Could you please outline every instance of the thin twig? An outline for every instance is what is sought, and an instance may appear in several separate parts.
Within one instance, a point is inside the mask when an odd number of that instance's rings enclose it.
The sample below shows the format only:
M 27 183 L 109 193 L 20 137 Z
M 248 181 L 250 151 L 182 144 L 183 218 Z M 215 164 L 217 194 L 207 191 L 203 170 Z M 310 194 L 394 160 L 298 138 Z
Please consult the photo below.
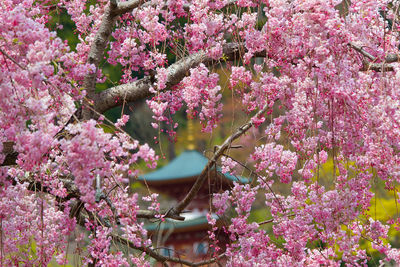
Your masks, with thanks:
M 274 219 L 271 219 L 267 220 L 257 223 L 258 225 L 262 225 L 272 223 L 276 220 Z M 287 217 L 292 217 L 296 215 L 294 214 L 291 214 L 287 215 Z
M 24 67 L 21 65 L 15 60 L 10 56 L 3 50 L 0 48 L 0 52 L 7 58 L 10 60 L 20 68 L 24 70 L 27 70 L 26 67 Z
M 280 206 L 282 210 L 282 211 L 286 211 L 282 204 L 278 198 L 275 193 L 265 179 L 261 176 L 255 171 L 251 169 L 234 158 L 226 154 L 222 154 L 227 157 L 228 157 L 233 160 L 247 170 L 250 171 L 250 175 L 254 174 L 255 175 L 265 183 L 270 191 L 273 195 L 276 200 Z

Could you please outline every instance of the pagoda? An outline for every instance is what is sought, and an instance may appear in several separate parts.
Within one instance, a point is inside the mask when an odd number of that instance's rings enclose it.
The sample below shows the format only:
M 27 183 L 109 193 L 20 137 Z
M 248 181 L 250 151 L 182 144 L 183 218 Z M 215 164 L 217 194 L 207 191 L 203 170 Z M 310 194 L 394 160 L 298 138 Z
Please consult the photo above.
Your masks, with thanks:
M 234 182 L 247 183 L 249 180 L 245 178 L 222 173 L 220 168 L 217 167 L 209 172 L 208 182 L 204 183 L 201 189 L 182 215 L 186 220 L 180 221 L 171 219 L 167 219 L 163 222 L 157 222 L 149 224 L 145 226 L 149 234 L 163 255 L 178 257 L 185 259 L 197 261 L 212 257 L 212 249 L 209 243 L 208 236 L 208 232 L 210 229 L 206 215 L 210 209 L 210 201 L 212 193 L 222 192 L 232 187 Z M 178 202 L 183 199 L 194 183 L 208 162 L 207 158 L 197 151 L 193 149 L 189 149 L 182 153 L 165 166 L 155 171 L 139 177 L 139 180 L 144 183 L 151 189 L 162 194 L 166 194 Z M 229 238 L 222 229 L 217 233 L 218 245 L 223 249 L 228 242 Z M 222 227 L 223 221 L 214 214 L 211 215 L 217 220 L 217 226 Z

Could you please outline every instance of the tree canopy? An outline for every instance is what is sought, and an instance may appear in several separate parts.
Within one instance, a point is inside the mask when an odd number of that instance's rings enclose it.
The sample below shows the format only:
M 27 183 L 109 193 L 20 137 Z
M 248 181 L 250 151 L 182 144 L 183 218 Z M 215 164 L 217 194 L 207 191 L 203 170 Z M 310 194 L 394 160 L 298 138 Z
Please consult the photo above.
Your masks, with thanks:
M 400 250 L 394 246 L 389 232 L 400 228 L 398 213 L 384 221 L 376 219 L 377 193 L 392 196 L 397 208 L 400 173 L 400 129 L 399 1 L 379 0 L 130 0 L 1 0 L 0 6 L 0 262 L 6 266 L 17 265 L 44 266 L 54 259 L 60 264 L 66 264 L 68 237 L 79 224 L 88 231 L 89 244 L 82 257 L 83 264 L 93 266 L 147 266 L 150 258 L 166 265 L 173 263 L 198 266 L 223 260 L 228 266 L 367 265 L 373 251 L 383 261 L 400 263 Z M 204 132 L 211 134 L 219 129 L 226 107 L 222 94 L 226 89 L 249 120 L 228 133 L 226 139 L 208 150 L 208 162 L 181 202 L 162 210 L 157 193 L 141 196 L 130 190 L 128 181 L 138 176 L 140 164 L 154 169 L 160 156 L 147 144 L 135 140 L 122 128 L 131 118 L 123 114 L 114 124 L 103 114 L 110 109 L 143 99 L 154 114 L 148 126 L 159 130 L 162 124 L 168 125 L 168 135 L 175 137 L 180 126 L 173 115 L 184 110 L 192 120 L 198 119 Z M 192 262 L 184 258 L 162 255 L 149 238 L 142 220 L 184 219 L 182 215 L 216 166 L 233 175 L 244 170 L 252 179 L 251 183 L 237 183 L 229 190 L 211 195 L 208 222 L 210 226 L 209 241 L 214 253 L 204 262 Z M 228 210 L 234 210 L 230 225 L 222 228 L 231 240 L 224 249 L 219 248 L 215 215 L 224 217 Z M 72 42 L 62 34 L 66 21 L 53 19 L 61 12 L 67 14 L 77 38 Z M 249 219 L 256 200 L 261 202 L 269 220 L 255 222 Z M 111 82 L 105 69 L 121 68 L 121 76 Z M 289 189 L 287 193 L 273 191 L 275 184 L 285 184 Z M 221 84 L 218 68 L 227 73 L 226 87 Z M 117 243 L 130 249 L 112 251 L 111 246 Z M 320 174 L 328 165 L 330 174 L 328 180 Z M 262 132 L 257 138 L 250 138 L 254 128 Z M 148 205 L 141 205 L 141 197 Z M 77 242 L 84 237 L 75 236 Z

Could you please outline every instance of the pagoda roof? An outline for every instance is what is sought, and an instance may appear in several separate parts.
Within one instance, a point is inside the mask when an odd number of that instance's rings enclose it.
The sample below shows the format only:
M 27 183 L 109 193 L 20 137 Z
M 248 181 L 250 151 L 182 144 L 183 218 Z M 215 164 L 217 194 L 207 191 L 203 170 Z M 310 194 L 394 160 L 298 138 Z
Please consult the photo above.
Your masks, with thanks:
M 142 175 L 137 179 L 151 183 L 161 183 L 165 181 L 171 181 L 171 180 L 184 182 L 186 180 L 191 180 L 201 174 L 202 171 L 208 162 L 208 159 L 196 150 L 186 150 L 166 165 L 157 170 L 153 172 Z M 238 176 L 234 176 L 228 173 L 222 173 L 220 168 L 217 166 L 217 171 L 230 181 L 234 181 L 242 183 L 248 183 L 249 179 L 242 177 Z

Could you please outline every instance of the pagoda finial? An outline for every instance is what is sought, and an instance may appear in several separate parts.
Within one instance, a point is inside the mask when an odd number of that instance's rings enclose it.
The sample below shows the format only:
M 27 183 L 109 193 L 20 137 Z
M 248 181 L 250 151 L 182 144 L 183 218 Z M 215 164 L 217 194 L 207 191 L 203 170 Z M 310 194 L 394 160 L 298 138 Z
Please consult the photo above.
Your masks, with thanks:
M 195 150 L 194 135 L 194 128 L 193 121 L 189 113 L 187 113 L 188 125 L 188 135 L 187 139 L 188 143 L 187 148 L 189 150 Z

